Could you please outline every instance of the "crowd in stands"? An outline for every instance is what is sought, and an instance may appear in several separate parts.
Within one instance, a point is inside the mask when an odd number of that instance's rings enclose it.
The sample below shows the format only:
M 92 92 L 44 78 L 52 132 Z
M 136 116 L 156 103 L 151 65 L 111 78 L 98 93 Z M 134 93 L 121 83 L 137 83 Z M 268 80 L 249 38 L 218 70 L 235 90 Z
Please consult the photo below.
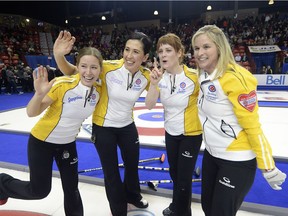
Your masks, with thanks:
M 249 16 L 242 20 L 222 17 L 208 24 L 214 24 L 223 29 L 228 38 L 237 62 L 249 70 L 253 73 L 261 73 L 261 71 L 255 71 L 255 65 L 253 68 L 253 61 L 247 47 L 253 45 L 278 45 L 282 51 L 280 56 L 277 69 L 273 68 L 274 71 L 279 73 L 284 57 L 288 56 L 288 15 L 277 12 L 272 14 L 262 14 L 256 17 Z M 180 37 L 185 48 L 186 52 L 184 63 L 191 67 L 195 67 L 195 63 L 193 59 L 193 51 L 191 48 L 191 37 L 199 28 L 206 24 L 201 19 L 194 20 L 190 23 L 172 24 L 167 24 L 160 27 L 153 26 L 134 29 L 129 28 L 119 29 L 116 24 L 112 33 L 104 32 L 101 27 L 87 27 L 71 28 L 67 29 L 76 37 L 76 42 L 71 54 L 76 55 L 80 49 L 86 46 L 93 46 L 99 49 L 102 53 L 104 59 L 119 59 L 122 57 L 123 45 L 131 31 L 142 31 L 151 37 L 153 41 L 153 47 L 150 53 L 150 57 L 146 64 L 147 67 L 152 67 L 153 56 L 157 56 L 155 51 L 158 38 L 168 32 L 174 33 Z M 22 92 L 28 92 L 33 90 L 31 72 L 34 70 L 26 64 L 24 55 L 42 55 L 39 39 L 39 29 L 36 27 L 30 27 L 14 24 L 13 26 L 5 25 L 0 25 L 0 84 L 6 87 L 7 83 L 5 72 L 12 71 L 16 78 L 15 82 L 22 85 Z M 54 41 L 59 33 L 64 28 L 56 27 L 50 30 Z M 9 86 L 5 93 L 13 93 L 13 90 L 9 91 Z
M 229 40 L 234 52 L 235 56 L 240 56 L 239 62 L 248 62 L 249 58 L 249 53 L 246 46 L 257 45 L 278 45 L 283 50 L 288 50 L 287 44 L 288 38 L 288 15 L 277 13 L 271 14 L 263 14 L 256 17 L 250 16 L 242 20 L 231 18 L 220 18 L 212 23 L 208 24 L 215 24 L 221 28 L 223 28 Z M 158 27 L 154 26 L 136 29 L 122 29 L 114 28 L 112 34 L 108 35 L 99 28 L 91 27 L 73 28 L 68 30 L 77 38 L 74 50 L 74 52 L 83 47 L 92 45 L 100 49 L 103 55 L 104 59 L 119 59 L 122 55 L 123 45 L 129 32 L 137 30 L 145 33 L 151 37 L 154 45 L 151 51 L 150 60 L 156 55 L 155 50 L 156 43 L 159 37 L 169 32 L 172 32 L 176 34 L 181 38 L 186 50 L 186 54 L 185 63 L 193 67 L 193 50 L 191 50 L 191 37 L 197 29 L 206 24 L 202 20 L 198 20 L 190 24 L 185 23 L 174 26 L 168 24 L 159 29 Z

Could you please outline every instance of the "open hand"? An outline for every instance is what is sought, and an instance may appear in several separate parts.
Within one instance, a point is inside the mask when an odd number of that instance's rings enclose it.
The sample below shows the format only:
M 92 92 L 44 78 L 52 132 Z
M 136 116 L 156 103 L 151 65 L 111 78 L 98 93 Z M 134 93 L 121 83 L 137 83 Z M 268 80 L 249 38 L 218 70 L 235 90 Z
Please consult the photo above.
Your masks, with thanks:
M 48 73 L 46 68 L 42 66 L 39 67 L 33 71 L 34 88 L 36 93 L 39 95 L 45 95 L 48 93 L 56 79 L 54 79 L 49 82 L 48 79 Z
M 72 36 L 70 32 L 65 30 L 64 31 L 60 31 L 60 32 L 55 42 L 54 43 L 53 50 L 53 54 L 55 55 L 59 55 L 63 56 L 70 53 L 76 40 L 76 38 Z

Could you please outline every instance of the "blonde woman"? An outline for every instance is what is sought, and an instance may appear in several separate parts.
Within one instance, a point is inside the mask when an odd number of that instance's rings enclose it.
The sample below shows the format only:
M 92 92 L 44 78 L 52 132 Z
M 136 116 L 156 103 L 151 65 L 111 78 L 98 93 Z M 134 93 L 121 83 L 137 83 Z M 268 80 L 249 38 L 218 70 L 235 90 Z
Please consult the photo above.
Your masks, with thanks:
M 271 147 L 262 130 L 259 121 L 257 96 L 256 92 L 257 86 L 257 80 L 251 73 L 244 68 L 238 65 L 235 61 L 229 44 L 225 35 L 221 29 L 214 25 L 206 25 L 198 30 L 194 35 L 192 39 L 192 46 L 198 70 L 200 74 L 200 92 L 198 102 L 200 120 L 203 128 L 203 139 L 205 146 L 202 167 L 202 189 L 201 200 L 203 210 L 206 216 L 235 216 L 246 195 L 249 191 L 253 183 L 257 167 L 262 170 L 265 179 L 274 190 L 281 190 L 281 184 L 285 181 L 286 175 L 277 168 L 273 159 Z

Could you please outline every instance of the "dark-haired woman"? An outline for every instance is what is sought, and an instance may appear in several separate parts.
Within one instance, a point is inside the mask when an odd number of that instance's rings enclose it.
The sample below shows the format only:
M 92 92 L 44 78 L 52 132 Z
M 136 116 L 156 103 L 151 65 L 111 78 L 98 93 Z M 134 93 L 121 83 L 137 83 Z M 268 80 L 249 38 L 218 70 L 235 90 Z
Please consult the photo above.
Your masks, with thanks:
M 139 154 L 139 136 L 133 118 L 133 107 L 143 91 L 149 87 L 150 81 L 150 71 L 141 65 L 148 59 L 150 50 L 152 43 L 148 36 L 140 32 L 133 32 L 126 42 L 123 54 L 123 58 L 120 60 L 103 61 L 103 70 L 100 76 L 101 88 L 100 100 L 93 115 L 93 125 L 92 138 L 100 158 L 103 169 L 106 193 L 113 216 L 127 216 L 127 203 L 130 203 L 139 208 L 148 208 L 148 202 L 142 197 L 139 182 L 138 168 Z M 55 42 L 54 47 L 54 53 L 55 59 L 60 69 L 66 74 L 73 74 L 77 72 L 75 66 L 71 64 L 65 59 L 65 55 L 70 52 L 75 41 L 75 37 L 71 36 L 70 32 L 62 31 Z M 121 156 L 125 166 L 124 180 L 123 183 L 119 171 L 117 150 L 118 146 L 121 152 Z

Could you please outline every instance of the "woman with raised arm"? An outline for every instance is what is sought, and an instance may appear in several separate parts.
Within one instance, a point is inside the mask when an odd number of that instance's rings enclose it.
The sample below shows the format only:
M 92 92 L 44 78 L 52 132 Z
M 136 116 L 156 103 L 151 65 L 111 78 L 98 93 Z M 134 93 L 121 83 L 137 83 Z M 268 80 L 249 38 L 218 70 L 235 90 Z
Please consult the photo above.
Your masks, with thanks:
M 192 176 L 200 149 L 202 141 L 202 130 L 198 115 L 197 100 L 199 90 L 198 77 L 196 71 L 187 67 L 182 63 L 184 55 L 184 48 L 179 37 L 171 32 L 159 38 L 157 45 L 157 52 L 159 57 L 161 69 L 159 69 L 155 58 L 153 70 L 150 77 L 151 81 L 145 102 L 148 109 L 152 109 L 155 105 L 159 97 L 164 108 L 164 113 L 165 141 L 170 175 L 173 181 L 173 195 L 172 202 L 167 208 L 163 210 L 163 216 L 179 215 L 184 216 L 191 216 Z
M 94 143 L 100 158 L 103 169 L 106 193 L 110 206 L 111 211 L 113 216 L 127 216 L 127 203 L 130 203 L 139 208 L 148 208 L 148 202 L 142 197 L 140 188 L 138 172 L 139 150 L 139 138 L 136 126 L 133 117 L 133 107 L 143 91 L 149 87 L 149 79 L 150 71 L 141 65 L 148 59 L 149 53 L 152 43 L 148 36 L 140 32 L 133 32 L 126 42 L 123 54 L 123 58 L 120 60 L 103 61 L 103 70 L 100 76 L 101 90 L 100 100 L 93 115 L 93 127 L 91 139 Z M 65 59 L 65 55 L 70 52 L 75 41 L 75 38 L 71 36 L 70 32 L 65 31 L 61 31 L 57 39 L 54 44 L 54 53 L 55 59 L 60 70 L 66 74 L 73 74 L 77 72 L 75 66 L 70 63 Z M 122 182 L 118 165 L 118 161 L 117 146 L 120 150 L 122 159 L 125 165 L 124 182 Z
M 101 71 L 102 63 L 102 57 L 99 51 L 94 48 L 88 47 L 82 49 L 77 57 L 76 68 L 79 74 L 68 77 L 60 77 L 48 82 L 48 76 L 46 68 L 40 67 L 33 72 L 35 93 L 27 107 L 27 113 L 29 117 L 39 116 L 46 109 L 45 113 L 32 129 L 28 143 L 28 159 L 30 175 L 30 181 L 22 181 L 4 173 L 0 173 L 0 204 L 6 204 L 8 197 L 19 199 L 32 200 L 45 198 L 49 194 L 51 189 L 52 171 L 53 161 L 55 160 L 59 170 L 64 194 L 64 208 L 66 216 L 84 216 L 81 197 L 78 188 L 78 159 L 75 140 L 84 120 L 92 114 L 99 99 L 99 88 L 95 85 Z

